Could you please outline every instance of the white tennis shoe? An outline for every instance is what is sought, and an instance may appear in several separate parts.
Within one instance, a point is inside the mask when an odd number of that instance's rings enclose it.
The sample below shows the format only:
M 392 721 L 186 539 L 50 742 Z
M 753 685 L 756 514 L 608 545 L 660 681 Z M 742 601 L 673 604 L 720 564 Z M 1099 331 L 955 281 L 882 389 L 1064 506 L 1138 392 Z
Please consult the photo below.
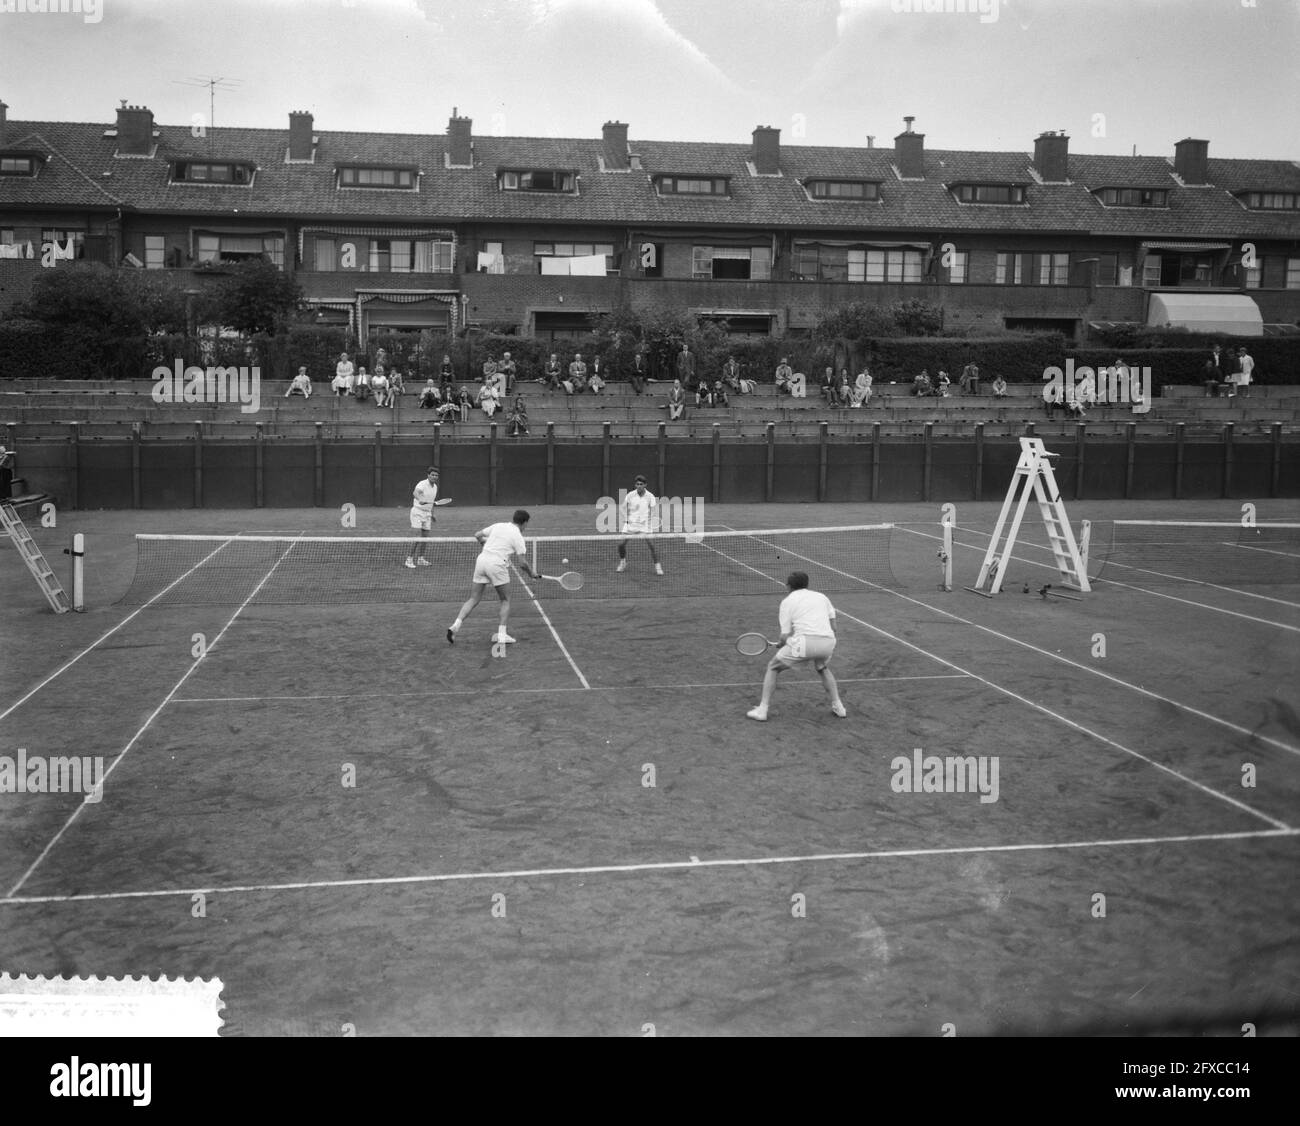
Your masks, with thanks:
M 627 559 L 621 559 L 618 564 L 616 570 L 618 572 L 625 572 L 627 565 Z
M 510 636 L 503 631 L 499 631 L 498 633 L 494 634 L 492 640 L 497 643 L 510 644 L 516 643 L 516 639 Z
M 766 708 L 760 705 L 752 709 L 746 713 L 748 718 L 758 721 L 766 721 L 768 718 L 768 712 Z
M 662 565 L 656 562 L 655 567 L 655 574 L 660 576 L 664 575 L 664 573 Z
M 416 567 L 416 563 L 412 559 L 408 557 L 404 562 L 404 566 L 408 568 L 413 569 Z
M 834 715 L 838 717 L 843 718 L 847 716 L 846 708 L 842 702 L 837 702 L 831 705 L 831 709 Z
M 416 561 L 418 566 L 430 566 L 432 565 L 428 559 L 424 557 L 418 557 Z

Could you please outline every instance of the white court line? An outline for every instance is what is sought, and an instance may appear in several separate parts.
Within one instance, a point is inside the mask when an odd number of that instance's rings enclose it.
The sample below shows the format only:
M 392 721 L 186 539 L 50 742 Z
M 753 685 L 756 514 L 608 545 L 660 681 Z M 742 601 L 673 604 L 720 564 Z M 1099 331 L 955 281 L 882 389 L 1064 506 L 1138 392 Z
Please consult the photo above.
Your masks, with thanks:
M 1229 543 L 1223 545 L 1245 550 L 1253 551 L 1282 556 L 1288 558 L 1300 558 L 1300 553 L 1286 552 L 1263 548 L 1251 545 L 1236 543 Z
M 523 577 L 516 569 L 520 583 L 528 594 L 551 633 L 558 646 L 585 689 L 590 690 L 591 686 L 564 644 L 536 596 Z
M 842 610 L 837 610 L 837 614 L 857 623 L 908 648 L 931 658 L 944 666 L 967 674 L 996 691 L 1008 696 L 1084 734 L 1152 766 L 1206 793 L 1255 816 L 1280 829 L 1286 827 L 1283 823 L 1239 800 L 1205 785 L 1155 760 L 1038 703 L 959 666 L 883 629 Z M 814 565 L 871 586 L 877 586 L 831 566 L 812 559 L 783 547 L 785 553 L 804 560 Z M 993 630 L 986 631 L 1047 655 L 1046 651 Z M 986 628 L 944 611 L 936 611 L 949 617 L 981 629 Z M 904 595 L 897 596 L 932 610 L 938 609 Z M 768 576 L 774 582 L 783 585 L 780 580 Z M 1256 735 L 1260 740 L 1266 737 Z
M 238 608 L 203 652 L 190 666 L 134 735 L 112 761 L 102 777 L 101 788 L 113 771 L 165 707 L 179 689 L 199 667 L 202 662 L 218 643 L 242 611 L 256 595 L 295 545 L 290 544 L 250 594 Z M 86 807 L 84 800 L 74 810 L 62 827 L 49 842 L 8 893 L 11 898 L 26 882 Z
M 723 688 L 748 688 L 760 685 L 762 681 L 704 683 L 596 686 L 587 688 L 565 687 L 508 688 L 498 689 L 486 688 L 467 690 L 424 690 L 416 692 L 344 693 L 300 695 L 239 696 L 233 697 L 176 697 L 172 704 L 197 703 L 239 703 L 273 701 L 285 702 L 385 698 L 473 695 L 478 697 L 491 696 L 494 692 L 524 694 L 542 694 L 554 692 L 579 692 L 587 690 L 598 692 L 708 690 Z M 895 681 L 954 679 L 969 679 L 968 674 L 943 674 L 885 677 L 836 678 L 838 683 L 873 683 Z M 792 686 L 820 687 L 820 681 L 791 681 Z
M 1266 619 L 1225 608 L 1138 586 L 1112 579 L 1094 578 L 1090 582 L 1107 584 L 1165 599 L 1280 629 L 1300 633 L 1300 627 L 1270 619 Z M 1300 607 L 1300 604 L 1225 587 L 1216 587 L 1224 591 L 1258 598 L 1290 607 Z M 1013 553 L 1011 559 L 1027 565 L 1046 569 L 1059 574 L 1057 565 L 1029 559 Z M 954 536 L 954 545 L 982 553 L 986 551 L 986 547 L 957 541 Z M 920 537 L 940 541 L 942 537 L 909 529 L 902 529 Z M 1050 548 L 1035 544 L 1021 544 L 1022 547 L 1048 552 Z M 962 529 L 963 532 L 991 538 L 991 534 L 973 529 Z M 1126 565 L 1108 562 L 1107 566 L 1126 567 Z M 1212 587 L 1217 584 L 1200 583 Z
M 1041 852 L 1300 836 L 1300 829 L 1285 827 L 1280 829 L 1148 837 L 1039 843 L 880 850 L 764 857 L 689 860 L 401 876 L 162 889 L 138 891 L 16 897 L 11 895 L 0 900 L 0 906 L 15 906 L 201 895 L 213 895 L 425 884 L 656 871 L 702 870 L 710 868 L 751 867 L 832 861 L 852 861 L 939 857 L 994 853 Z
M 235 536 L 223 543 L 197 563 L 192 568 L 150 599 L 105 633 L 89 646 L 72 658 L 2 713 L 0 713 L 0 721 L 6 718 L 15 710 L 74 665 L 85 656 L 182 581 L 238 537 Z

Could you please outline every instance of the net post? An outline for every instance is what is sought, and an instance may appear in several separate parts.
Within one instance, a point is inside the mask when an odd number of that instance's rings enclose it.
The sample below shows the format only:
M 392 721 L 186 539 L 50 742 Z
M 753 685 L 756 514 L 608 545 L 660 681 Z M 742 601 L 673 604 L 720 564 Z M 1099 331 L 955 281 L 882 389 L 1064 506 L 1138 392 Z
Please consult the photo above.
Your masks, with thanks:
M 1025 423 L 1024 436 L 1029 437 L 1034 437 L 1036 433 L 1035 423 L 1031 421 Z
M 71 507 L 77 509 L 79 501 L 80 454 L 80 445 L 79 422 L 71 422 L 70 427 L 69 441 L 71 454 L 70 483 Z
M 721 431 L 720 424 L 714 422 L 712 426 L 711 442 L 712 446 L 711 490 L 711 500 L 714 504 L 719 503 L 721 458 L 720 453 Z
M 1232 421 L 1226 421 L 1223 427 L 1223 476 L 1222 495 L 1225 499 L 1231 496 L 1233 461 L 1233 448 L 1235 425 Z
M 1081 421 L 1076 425 L 1075 442 L 1075 450 L 1076 458 L 1075 473 L 1074 500 L 1084 499 L 1084 473 L 1087 427 L 1086 422 Z
M 316 420 L 314 438 L 314 474 L 313 505 L 320 508 L 323 504 L 323 422 Z
M 260 508 L 264 507 L 264 438 L 263 425 L 260 421 L 255 424 L 255 507 Z
M 872 427 L 871 481 L 870 486 L 870 500 L 875 503 L 878 499 L 880 470 L 880 448 L 881 426 L 880 422 L 873 422 Z
M 612 424 L 605 420 L 602 424 L 601 455 L 601 496 L 610 496 L 610 476 L 611 436 Z
M 1185 458 L 1185 423 L 1178 422 L 1174 424 L 1175 450 L 1175 464 L 1173 488 L 1173 499 L 1181 499 Z
M 923 424 L 923 466 L 922 499 L 923 503 L 929 503 L 931 499 L 933 443 L 933 422 L 928 421 Z
M 372 502 L 375 507 L 382 507 L 382 423 L 375 423 L 372 463 L 373 470 L 372 481 Z
M 766 439 L 765 464 L 765 491 L 764 498 L 766 502 L 772 502 L 774 493 L 775 463 L 775 422 L 767 422 L 765 427 Z
M 488 464 L 488 505 L 493 505 L 497 504 L 498 481 L 498 424 L 495 420 L 489 423 Z
M 953 588 L 953 524 L 950 517 L 945 516 L 942 521 L 942 560 L 943 564 L 942 587 L 944 591 L 951 592 Z
M 818 485 L 817 498 L 819 503 L 824 502 L 826 497 L 828 458 L 828 421 L 819 421 Z
M 131 466 L 132 490 L 132 502 L 133 508 L 138 509 L 142 507 L 141 457 L 141 446 L 142 436 L 139 422 L 134 422 L 132 426 L 132 443 Z
M 1282 422 L 1273 422 L 1270 427 L 1272 447 L 1270 491 L 1270 497 L 1275 498 L 1279 496 L 1282 449 Z
M 194 448 L 193 505 L 196 509 L 203 507 L 203 450 L 204 446 L 203 425 L 201 421 L 195 421 L 196 430 Z
M 77 612 L 84 612 L 84 574 L 83 570 L 84 552 L 84 534 L 76 533 L 73 537 L 71 554 L 72 558 L 72 576 L 71 589 L 72 609 Z
M 1087 577 L 1091 531 L 1092 522 L 1086 519 L 1081 522 L 1080 540 L 1078 546 L 1082 569 L 1082 574 Z
M 555 423 L 549 420 L 546 424 L 546 461 L 545 492 L 546 504 L 550 505 L 554 504 L 555 490 Z

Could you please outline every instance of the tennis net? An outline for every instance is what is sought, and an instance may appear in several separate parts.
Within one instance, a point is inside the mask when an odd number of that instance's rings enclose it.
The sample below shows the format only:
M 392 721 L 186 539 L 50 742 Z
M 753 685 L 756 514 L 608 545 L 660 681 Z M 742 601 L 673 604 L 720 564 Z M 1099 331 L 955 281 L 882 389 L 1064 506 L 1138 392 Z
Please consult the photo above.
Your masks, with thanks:
M 1097 578 L 1147 584 L 1182 582 L 1277 585 L 1300 583 L 1300 523 L 1272 523 L 1247 526 L 1237 522 L 1189 522 L 1120 520 L 1113 521 L 1109 543 L 1094 524 L 1089 563 Z
M 467 595 L 480 546 L 473 537 L 366 537 L 170 535 L 137 535 L 137 565 L 133 583 L 120 601 L 128 605 L 315 604 L 460 601 Z M 525 580 L 539 597 L 570 599 L 675 598 L 773 594 L 791 571 L 806 571 L 813 589 L 830 592 L 898 585 L 891 563 L 892 524 L 637 535 L 628 538 L 626 570 L 619 572 L 618 535 L 527 537 L 530 564 L 545 575 L 579 571 L 586 580 L 580 592 L 565 591 L 559 583 Z M 404 565 L 416 544 L 421 544 L 429 565 Z M 651 542 L 665 574 L 656 575 L 649 547 Z

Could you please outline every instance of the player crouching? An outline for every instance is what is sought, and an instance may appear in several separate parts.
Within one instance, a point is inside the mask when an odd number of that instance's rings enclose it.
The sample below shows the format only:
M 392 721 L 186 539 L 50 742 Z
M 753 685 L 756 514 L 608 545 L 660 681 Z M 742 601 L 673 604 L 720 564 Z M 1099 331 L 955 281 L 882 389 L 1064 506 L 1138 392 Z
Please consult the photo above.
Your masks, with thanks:
M 472 581 L 472 592 L 446 634 L 448 642 L 453 644 L 464 620 L 479 603 L 489 585 L 495 588 L 500 601 L 499 628 L 492 638 L 493 642 L 511 644 L 516 641 L 506 631 L 510 609 L 508 589 L 510 560 L 512 555 L 519 555 L 518 567 L 531 578 L 537 579 L 537 575 L 526 560 L 527 547 L 521 532 L 531 515 L 522 509 L 515 512 L 511 522 L 496 523 L 476 533 L 475 537 L 481 545 L 481 551 L 476 561 Z
M 619 573 L 625 571 L 627 566 L 626 550 L 629 536 L 633 534 L 649 536 L 653 529 L 653 518 L 657 503 L 655 495 L 647 491 L 645 476 L 638 475 L 635 479 L 634 491 L 626 495 L 623 505 L 623 516 L 622 539 L 618 546 L 619 562 L 616 569 Z M 663 575 L 664 571 L 659 561 L 653 538 L 647 538 L 645 542 L 650 552 L 656 575 Z
M 765 722 L 778 674 L 797 665 L 811 662 L 826 688 L 833 714 L 842 718 L 847 714 L 839 695 L 836 681 L 828 666 L 836 645 L 834 626 L 835 609 L 825 594 L 808 590 L 809 578 L 805 572 L 792 572 L 785 582 L 790 592 L 780 603 L 779 614 L 781 646 L 768 664 L 763 681 L 760 704 L 747 713 L 748 718 Z

